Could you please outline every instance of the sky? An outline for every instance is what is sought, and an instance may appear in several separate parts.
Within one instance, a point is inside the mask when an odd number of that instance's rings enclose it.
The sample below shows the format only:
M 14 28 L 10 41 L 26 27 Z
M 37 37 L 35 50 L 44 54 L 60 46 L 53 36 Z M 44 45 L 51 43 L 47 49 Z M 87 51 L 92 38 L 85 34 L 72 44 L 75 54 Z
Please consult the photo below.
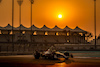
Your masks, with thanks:
M 73 29 L 77 26 L 78 26 L 82 29 L 91 33 L 94 35 L 94 0 L 34 0 L 34 5 L 33 3 L 32 8 L 33 6 L 32 11 L 33 9 L 32 14 L 33 12 L 32 17 L 32 24 L 33 24 L 37 27 L 41 28 L 44 24 L 45 25 L 50 28 L 52 28 L 56 25 L 61 28 L 63 29 L 66 25 L 67 26 Z M 5 26 L 9 23 L 10 25 L 12 22 L 12 0 L 2 0 L 0 4 L 0 26 L 4 27 Z M 31 4 L 29 0 L 23 0 L 23 2 L 21 6 L 21 24 L 22 24 L 27 27 L 30 27 L 30 21 L 31 11 L 30 7 L 31 9 Z M 19 6 L 17 2 L 17 0 L 13 0 L 15 1 L 14 4 L 15 4 L 14 7 L 14 25 L 15 27 L 19 26 Z M 99 27 L 100 23 L 100 8 L 99 10 L 100 6 L 100 0 L 97 0 L 96 4 L 98 5 L 96 5 L 97 9 L 96 7 L 97 19 L 96 17 L 97 23 L 96 27 L 97 29 L 97 37 L 100 33 L 100 30 L 99 32 L 100 26 Z M 62 18 L 58 18 L 59 13 L 60 14 L 62 15 Z

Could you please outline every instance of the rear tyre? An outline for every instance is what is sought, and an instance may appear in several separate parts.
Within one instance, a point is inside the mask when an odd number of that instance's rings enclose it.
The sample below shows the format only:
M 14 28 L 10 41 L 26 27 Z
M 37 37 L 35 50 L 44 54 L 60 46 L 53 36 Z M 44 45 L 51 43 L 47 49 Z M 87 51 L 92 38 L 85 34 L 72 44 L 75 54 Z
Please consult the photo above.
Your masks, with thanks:
M 35 59 L 39 59 L 41 57 L 36 55 L 35 54 Z
M 39 59 L 40 57 L 40 53 L 37 52 L 34 56 L 35 56 L 35 59 Z

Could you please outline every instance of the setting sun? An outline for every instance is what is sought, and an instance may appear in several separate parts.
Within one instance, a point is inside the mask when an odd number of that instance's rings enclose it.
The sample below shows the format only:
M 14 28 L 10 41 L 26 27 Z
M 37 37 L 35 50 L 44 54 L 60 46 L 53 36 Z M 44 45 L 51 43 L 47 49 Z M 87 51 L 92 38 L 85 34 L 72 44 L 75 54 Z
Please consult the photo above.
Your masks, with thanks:
M 59 13 L 58 18 L 62 18 L 62 15 L 60 14 Z

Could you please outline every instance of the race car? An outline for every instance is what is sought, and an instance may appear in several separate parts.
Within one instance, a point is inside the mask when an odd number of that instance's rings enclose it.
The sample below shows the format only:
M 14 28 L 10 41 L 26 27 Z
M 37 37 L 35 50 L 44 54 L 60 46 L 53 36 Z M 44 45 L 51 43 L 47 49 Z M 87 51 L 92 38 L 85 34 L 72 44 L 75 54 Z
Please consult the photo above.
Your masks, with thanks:
M 37 52 L 34 54 L 35 58 L 35 59 L 39 59 L 40 57 L 46 59 L 57 59 L 62 58 L 69 59 L 67 58 L 72 57 L 73 59 L 73 55 L 68 53 L 69 52 L 61 52 L 53 50 L 48 49 L 47 51 L 41 53 Z

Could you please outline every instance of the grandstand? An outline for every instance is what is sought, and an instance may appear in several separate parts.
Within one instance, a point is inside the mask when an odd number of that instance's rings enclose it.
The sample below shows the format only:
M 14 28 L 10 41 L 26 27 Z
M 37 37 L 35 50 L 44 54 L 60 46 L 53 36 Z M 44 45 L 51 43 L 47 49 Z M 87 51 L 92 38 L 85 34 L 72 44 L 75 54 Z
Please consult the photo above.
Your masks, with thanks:
M 32 33 L 31 31 L 31 27 L 28 28 L 23 26 L 22 24 L 18 27 L 13 27 L 13 31 L 12 29 L 12 27 L 9 23 L 8 25 L 4 27 L 0 27 L 0 33 L 1 31 L 0 38 L 0 51 L 1 49 L 5 50 L 5 51 L 9 49 L 12 50 L 12 42 L 14 45 L 15 51 L 20 51 L 18 50 L 22 51 L 20 49 L 28 51 L 26 50 L 33 50 L 33 48 L 37 46 L 42 47 L 39 49 L 41 49 L 46 46 L 47 48 L 55 44 L 70 44 L 68 45 L 75 44 L 88 44 L 86 45 L 90 44 L 87 42 L 87 38 L 88 39 L 92 36 L 90 32 L 85 31 L 79 28 L 78 26 L 74 29 L 72 29 L 67 26 L 63 29 L 62 29 L 57 26 L 56 26 L 53 28 L 49 28 L 45 25 L 41 28 L 39 28 L 34 25 L 32 25 Z M 3 44 L 6 44 L 5 49 L 3 49 L 5 47 L 1 47 L 2 45 L 5 46 Z M 7 44 L 11 44 L 9 45 L 7 47 Z M 32 42 L 31 40 L 32 37 Z M 13 35 L 12 33 L 13 32 Z

